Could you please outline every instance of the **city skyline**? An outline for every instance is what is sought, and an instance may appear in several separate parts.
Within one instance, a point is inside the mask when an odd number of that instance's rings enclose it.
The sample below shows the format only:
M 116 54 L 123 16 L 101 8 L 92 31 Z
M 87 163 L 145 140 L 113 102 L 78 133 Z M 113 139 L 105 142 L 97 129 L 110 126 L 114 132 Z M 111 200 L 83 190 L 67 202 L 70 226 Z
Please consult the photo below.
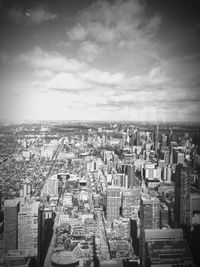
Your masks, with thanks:
M 181 265 L 193 267 L 199 266 L 200 219 L 200 157 L 199 153 L 200 145 L 199 125 L 187 125 L 183 123 L 179 125 L 165 123 L 157 126 L 130 123 L 112 124 L 105 123 L 71 124 L 57 122 L 52 124 L 41 123 L 17 124 L 1 128 L 0 142 L 1 146 L 0 213 L 0 262 L 6 265 L 18 266 L 23 263 L 29 266 L 48 267 L 52 265 L 83 266 L 85 262 L 89 267 L 104 266 L 133 266 L 148 267 L 152 266 Z
M 5 0 L 0 2 L 0 30 L 2 38 L 0 46 L 0 119 L 21 120 L 117 120 L 154 121 L 199 121 L 200 109 L 199 75 L 198 71 L 200 66 L 200 40 L 199 36 L 200 22 L 198 17 L 199 7 L 197 1 L 160 1 L 156 0 L 138 1 L 134 0 L 124 1 L 106 1 L 78 0 L 71 2 L 61 0 L 56 2 L 48 0 L 42 1 L 27 1 Z

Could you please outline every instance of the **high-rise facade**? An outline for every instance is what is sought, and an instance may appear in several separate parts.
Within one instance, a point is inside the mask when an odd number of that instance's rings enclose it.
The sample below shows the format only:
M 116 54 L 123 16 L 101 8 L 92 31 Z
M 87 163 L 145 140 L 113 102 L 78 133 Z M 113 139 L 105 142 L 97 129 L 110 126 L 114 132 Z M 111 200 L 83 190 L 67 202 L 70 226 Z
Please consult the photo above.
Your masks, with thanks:
M 136 145 L 139 146 L 140 144 L 140 130 L 138 127 L 136 134 Z
M 24 182 L 23 185 L 23 187 L 20 191 L 20 197 L 23 197 L 25 200 L 30 199 L 32 192 L 32 184 L 29 182 Z
M 145 247 L 144 230 L 147 229 L 155 229 L 160 227 L 160 210 L 159 201 L 157 198 L 146 193 L 142 194 L 140 202 L 140 258 L 142 262 L 144 262 L 145 256 Z
M 154 148 L 156 155 L 158 151 L 158 140 L 159 142 L 158 133 L 158 124 L 155 124 L 154 135 Z
M 146 164 L 145 167 L 145 179 L 152 179 L 150 180 L 154 179 L 154 175 L 155 165 L 153 164 Z
M 55 218 L 54 214 L 51 208 L 48 208 L 41 204 L 39 207 L 38 212 L 38 251 L 37 256 L 38 264 L 39 266 L 43 266 L 44 262 L 51 240 L 53 233 L 54 218 Z
M 162 134 L 161 137 L 161 144 L 162 148 L 166 148 L 167 144 L 167 136 L 164 134 Z
M 168 149 L 167 148 L 164 152 L 164 160 L 166 164 L 169 164 L 170 162 L 170 150 Z
M 7 199 L 9 200 L 5 200 L 4 205 L 4 249 L 6 253 L 9 250 L 14 250 L 18 248 L 18 220 L 19 204 L 20 204 L 19 200 L 11 199 Z
M 144 266 L 147 267 L 155 266 L 164 267 L 192 267 L 194 266 L 191 252 L 188 245 L 187 241 L 183 237 L 183 233 L 182 229 L 149 229 L 145 231 L 145 261 Z
M 185 159 L 185 157 L 184 153 L 179 151 L 175 148 L 173 148 L 173 163 L 175 164 L 184 163 Z
M 43 189 L 43 195 L 49 195 L 51 197 L 58 197 L 58 187 L 59 179 L 58 181 L 57 176 L 53 176 L 49 178 L 45 181 L 45 183 Z
M 120 214 L 121 200 L 121 188 L 116 186 L 109 186 L 107 190 L 107 221 L 111 223 L 114 219 L 119 219 Z
M 131 188 L 124 189 L 122 193 L 122 215 L 123 217 L 134 218 L 138 217 L 138 212 L 140 204 L 140 197 L 141 189 L 139 186 L 135 186 Z
M 169 210 L 166 204 L 164 203 L 160 203 L 160 228 L 164 227 L 168 225 L 169 225 Z
M 131 186 L 137 185 L 135 175 L 135 166 L 133 165 L 129 165 L 127 166 L 128 180 L 128 187 L 133 187 Z
M 185 225 L 189 225 L 190 223 L 190 205 L 191 185 L 191 169 L 189 165 L 190 164 L 183 163 L 185 164 L 178 164 L 176 169 L 175 184 L 175 205 L 174 209 L 175 215 L 176 226 L 179 226 L 183 224 Z
M 20 207 L 20 211 L 18 214 L 18 248 L 22 250 L 24 250 L 32 255 L 37 256 L 37 249 L 38 243 L 37 245 L 38 239 L 38 216 L 39 202 L 35 202 L 31 203 L 24 203 L 26 204 Z

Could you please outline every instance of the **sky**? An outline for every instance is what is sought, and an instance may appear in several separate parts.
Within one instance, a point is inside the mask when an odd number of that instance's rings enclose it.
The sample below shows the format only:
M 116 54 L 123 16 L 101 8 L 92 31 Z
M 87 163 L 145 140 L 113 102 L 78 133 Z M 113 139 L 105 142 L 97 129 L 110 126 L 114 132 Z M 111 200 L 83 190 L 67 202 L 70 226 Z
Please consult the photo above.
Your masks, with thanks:
M 115 0 L 100 1 L 88 0 L 33 0 L 0 0 L 0 119 L 6 119 L 14 121 L 23 120 L 100 120 L 167 121 L 200 121 L 200 6 L 197 0 Z

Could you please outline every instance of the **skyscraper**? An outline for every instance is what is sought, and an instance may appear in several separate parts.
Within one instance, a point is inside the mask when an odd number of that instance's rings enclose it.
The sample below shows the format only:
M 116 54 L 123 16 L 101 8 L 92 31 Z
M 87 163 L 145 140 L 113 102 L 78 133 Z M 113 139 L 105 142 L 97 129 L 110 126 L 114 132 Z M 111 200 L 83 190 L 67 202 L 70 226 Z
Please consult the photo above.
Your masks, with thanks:
M 144 230 L 147 229 L 154 229 L 159 228 L 160 224 L 160 212 L 159 201 L 157 198 L 146 193 L 143 193 L 140 202 L 140 258 L 142 262 L 144 262 L 145 256 L 145 247 Z
M 162 148 L 165 148 L 167 145 L 167 136 L 164 134 L 162 134 L 161 137 L 161 142 Z
M 4 205 L 4 235 L 5 233 L 4 242 L 4 249 L 6 253 L 9 250 L 14 250 L 18 248 L 18 221 L 19 203 L 20 203 L 19 200 L 11 199 L 7 199 L 9 200 L 5 200 Z
M 109 186 L 107 190 L 107 220 L 108 222 L 112 222 L 115 219 L 119 219 L 121 203 L 121 188 L 116 186 Z
M 154 135 L 154 149 L 156 154 L 157 154 L 158 148 L 158 140 L 159 142 L 158 137 L 158 124 L 155 124 Z
M 140 144 L 140 130 L 138 127 L 136 134 L 136 145 L 139 146 Z
M 23 187 L 20 192 L 20 196 L 24 198 L 25 200 L 30 199 L 32 192 L 32 185 L 31 183 L 26 181 L 26 182 L 23 183 Z
M 141 187 L 137 186 L 133 186 L 132 188 L 128 188 L 123 190 L 122 195 L 122 216 L 125 217 L 131 218 L 138 219 L 138 212 L 140 205 L 140 199 Z
M 164 152 L 164 160 L 166 164 L 169 164 L 170 162 L 170 150 L 168 149 L 167 148 Z
M 58 181 L 57 176 L 51 176 L 53 177 L 48 177 L 50 178 L 46 179 L 43 189 L 43 195 L 49 195 L 51 197 L 58 197 L 58 187 L 59 179 Z
M 160 228 L 165 227 L 167 225 L 169 225 L 169 210 L 166 204 L 164 203 L 160 203 Z
M 132 146 L 134 146 L 135 140 L 135 134 L 133 133 L 131 133 L 129 141 L 129 145 Z
M 38 214 L 39 202 L 35 202 L 31 203 L 27 203 L 24 205 L 20 207 L 20 211 L 18 214 L 18 248 L 24 250 L 28 253 L 30 253 L 35 256 L 37 255 L 37 251 L 38 231 Z
M 39 207 L 38 212 L 38 258 L 37 256 L 39 266 L 43 266 L 44 261 L 50 244 L 53 232 L 53 228 L 55 215 L 52 210 L 51 208 L 48 208 L 41 204 Z
M 175 215 L 175 221 L 177 226 L 179 226 L 183 224 L 185 225 L 189 225 L 190 223 L 190 204 L 191 184 L 191 168 L 188 164 L 184 163 L 182 164 L 178 164 L 176 169 L 175 182 L 175 205 L 174 209 Z
M 157 266 L 162 267 L 171 266 L 188 267 L 192 267 L 194 266 L 191 252 L 188 245 L 187 241 L 183 237 L 183 233 L 182 229 L 146 229 L 145 232 L 145 248 L 146 252 L 145 267 Z
M 131 187 L 135 185 L 137 185 L 135 175 L 135 166 L 133 165 L 129 165 L 127 166 L 128 170 L 128 186 Z

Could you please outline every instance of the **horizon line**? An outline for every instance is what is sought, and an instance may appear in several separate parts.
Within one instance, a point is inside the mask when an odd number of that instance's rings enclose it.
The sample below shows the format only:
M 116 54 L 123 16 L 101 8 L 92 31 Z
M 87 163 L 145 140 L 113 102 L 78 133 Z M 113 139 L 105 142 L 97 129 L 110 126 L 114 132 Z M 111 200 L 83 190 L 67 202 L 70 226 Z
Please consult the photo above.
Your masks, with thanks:
M 17 123 L 15 124 L 22 123 L 36 123 L 34 122 L 40 123 L 51 122 L 77 122 L 91 122 L 89 123 L 95 122 L 114 123 L 155 123 L 181 123 L 196 124 L 200 124 L 200 121 L 187 121 L 177 120 L 179 121 L 173 120 L 128 120 L 122 119 L 124 120 L 117 119 L 113 120 L 93 119 L 89 120 L 91 119 L 0 119 L 0 123 Z

